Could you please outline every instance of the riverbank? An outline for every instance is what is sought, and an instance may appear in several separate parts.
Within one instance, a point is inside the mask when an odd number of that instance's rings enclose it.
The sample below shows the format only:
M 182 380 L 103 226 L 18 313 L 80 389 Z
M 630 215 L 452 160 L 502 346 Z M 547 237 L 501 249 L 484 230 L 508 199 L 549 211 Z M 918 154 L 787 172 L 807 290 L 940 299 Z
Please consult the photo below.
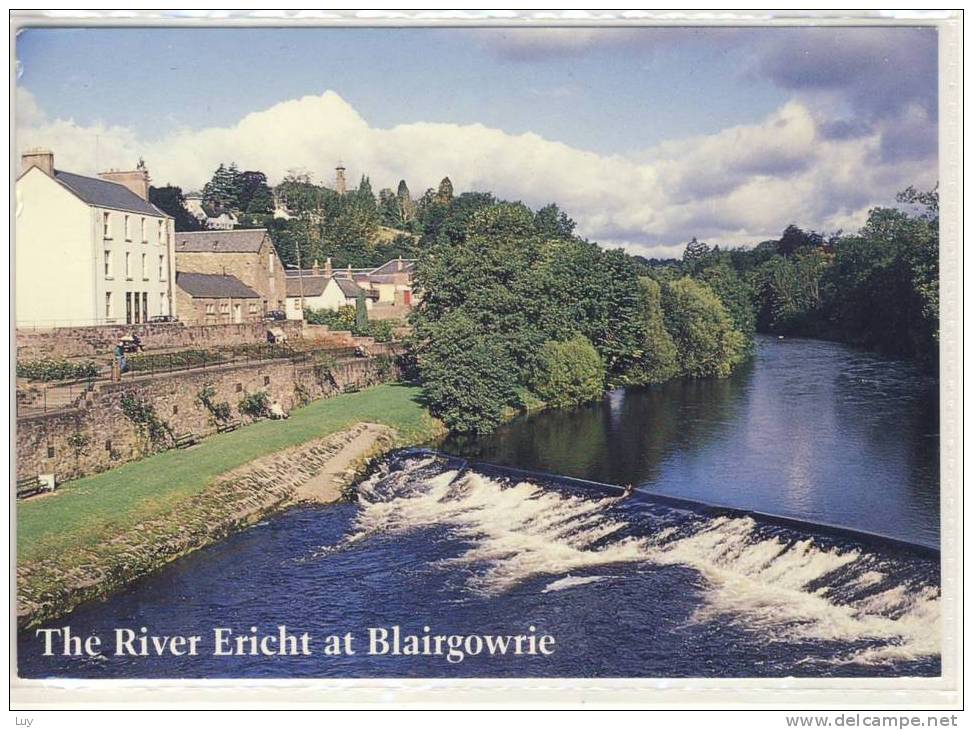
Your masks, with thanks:
M 419 388 L 405 385 L 383 385 L 357 393 L 316 402 L 295 411 L 287 421 L 263 421 L 228 434 L 215 436 L 190 449 L 165 452 L 106 473 L 64 484 L 55 494 L 18 504 L 18 625 L 27 627 L 65 614 L 84 601 L 104 597 L 177 558 L 301 501 L 334 501 L 368 461 L 394 448 L 426 441 L 442 433 L 442 425 L 430 417 L 418 399 Z

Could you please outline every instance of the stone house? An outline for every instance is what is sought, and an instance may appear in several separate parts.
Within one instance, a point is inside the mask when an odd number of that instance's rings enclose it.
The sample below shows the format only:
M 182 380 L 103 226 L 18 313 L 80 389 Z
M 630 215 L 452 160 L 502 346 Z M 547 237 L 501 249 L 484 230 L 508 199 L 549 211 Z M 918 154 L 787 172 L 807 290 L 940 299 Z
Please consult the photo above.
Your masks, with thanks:
M 53 151 L 35 149 L 22 155 L 23 172 L 16 182 L 16 204 L 15 255 L 16 323 L 18 327 L 82 326 L 143 323 L 158 315 L 175 315 L 174 278 L 174 220 L 148 201 L 150 175 L 141 161 L 135 170 L 102 172 L 95 178 L 55 169 Z
M 261 314 L 274 310 L 284 310 L 286 295 L 285 271 L 266 229 L 238 229 L 227 231 L 180 232 L 176 234 L 175 248 L 176 270 L 181 273 L 195 273 L 236 277 L 240 281 L 259 295 Z
M 189 325 L 237 324 L 247 322 L 259 322 L 263 314 L 261 295 L 232 275 L 206 274 L 179 271 L 176 275 L 176 294 L 180 315 L 180 320 Z

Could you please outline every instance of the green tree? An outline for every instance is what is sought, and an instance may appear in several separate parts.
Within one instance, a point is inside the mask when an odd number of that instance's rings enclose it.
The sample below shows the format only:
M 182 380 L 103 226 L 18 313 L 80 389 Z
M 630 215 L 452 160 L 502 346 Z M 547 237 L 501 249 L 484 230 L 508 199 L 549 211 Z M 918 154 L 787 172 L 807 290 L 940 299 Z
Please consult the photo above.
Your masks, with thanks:
M 605 368 L 600 356 L 592 344 L 582 336 L 578 335 L 566 341 L 546 341 L 542 347 L 534 367 L 531 383 L 532 390 L 549 405 L 559 407 L 593 400 L 603 395 L 605 383 Z
M 644 321 L 644 337 L 641 360 L 633 366 L 628 374 L 629 382 L 643 384 L 660 383 L 679 375 L 679 360 L 676 346 L 671 336 L 665 327 L 665 318 L 662 303 L 662 286 L 650 277 L 639 277 L 639 283 Z
M 174 224 L 176 232 L 189 231 L 196 231 L 202 228 L 199 222 L 186 208 L 185 199 L 180 187 L 169 185 L 160 188 L 150 187 L 149 192 L 149 199 L 151 203 L 167 214 L 174 218 Z
M 452 183 L 449 177 L 444 177 L 440 183 L 438 189 L 436 196 L 436 202 L 447 205 L 452 201 L 454 192 Z
M 743 360 L 745 353 L 744 336 L 733 328 L 731 319 L 719 298 L 709 287 L 688 277 L 665 284 L 662 293 L 665 327 L 670 334 L 676 347 L 680 374 L 691 377 L 726 376 L 730 374 L 734 366 Z

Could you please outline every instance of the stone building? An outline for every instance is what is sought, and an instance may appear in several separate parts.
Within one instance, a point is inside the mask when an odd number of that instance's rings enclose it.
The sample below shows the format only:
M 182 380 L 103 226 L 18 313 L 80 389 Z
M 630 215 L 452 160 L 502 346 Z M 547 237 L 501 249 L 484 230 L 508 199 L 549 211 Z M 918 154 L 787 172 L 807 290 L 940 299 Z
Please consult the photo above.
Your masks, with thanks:
M 285 307 L 286 289 L 284 269 L 266 229 L 239 229 L 230 231 L 181 232 L 176 234 L 175 250 L 176 270 L 181 273 L 194 273 L 236 277 L 241 282 L 260 296 L 260 314 L 275 310 L 283 311 Z
M 22 155 L 23 172 L 16 182 L 17 211 L 15 237 L 16 279 L 16 323 L 18 327 L 82 326 L 143 323 L 156 316 L 177 314 L 172 282 L 175 274 L 173 249 L 174 231 L 173 219 L 148 201 L 150 175 L 142 162 L 134 170 L 102 172 L 97 179 L 55 169 L 53 151 L 33 150 Z
M 178 272 L 176 276 L 176 295 L 181 321 L 189 325 L 238 324 L 248 322 L 259 322 L 263 314 L 262 296 L 232 275 L 208 274 L 185 272 Z

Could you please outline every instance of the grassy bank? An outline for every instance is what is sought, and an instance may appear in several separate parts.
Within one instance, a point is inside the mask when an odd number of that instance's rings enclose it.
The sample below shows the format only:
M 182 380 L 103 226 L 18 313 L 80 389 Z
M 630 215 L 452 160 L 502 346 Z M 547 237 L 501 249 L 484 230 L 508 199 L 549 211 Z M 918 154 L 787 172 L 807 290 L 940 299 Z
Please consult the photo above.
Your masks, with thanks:
M 180 501 L 197 494 L 220 475 L 260 457 L 334 433 L 361 422 L 381 423 L 394 427 L 402 444 L 417 443 L 438 434 L 440 427 L 418 401 L 420 388 L 406 385 L 381 385 L 358 393 L 317 401 L 293 412 L 287 421 L 261 421 L 231 433 L 211 437 L 190 450 L 170 450 L 107 472 L 61 485 L 54 496 L 23 502 L 17 508 L 18 563 L 24 563 L 88 550 L 117 535 L 172 510 Z

